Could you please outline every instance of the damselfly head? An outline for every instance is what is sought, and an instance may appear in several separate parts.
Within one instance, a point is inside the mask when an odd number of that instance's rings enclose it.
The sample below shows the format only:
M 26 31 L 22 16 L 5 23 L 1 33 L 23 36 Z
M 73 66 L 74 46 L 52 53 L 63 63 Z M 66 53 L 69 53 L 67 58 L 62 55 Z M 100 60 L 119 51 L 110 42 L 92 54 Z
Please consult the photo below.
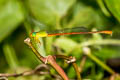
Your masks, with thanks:
M 30 35 L 30 37 L 34 38 L 35 36 L 36 38 L 36 32 L 32 32 Z

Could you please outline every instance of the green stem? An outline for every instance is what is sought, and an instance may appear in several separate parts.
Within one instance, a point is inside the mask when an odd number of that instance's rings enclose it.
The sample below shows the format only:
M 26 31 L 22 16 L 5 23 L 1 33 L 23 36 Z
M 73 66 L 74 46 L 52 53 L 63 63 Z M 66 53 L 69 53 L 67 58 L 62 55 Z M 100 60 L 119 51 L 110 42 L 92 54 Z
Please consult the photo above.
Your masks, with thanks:
M 99 5 L 101 9 L 106 16 L 110 16 L 110 14 L 105 7 L 103 0 L 97 0 L 97 2 Z
M 110 73 L 113 74 L 115 73 L 112 69 L 105 64 L 96 57 L 94 55 L 90 54 L 87 56 L 90 58 L 101 66 Z
M 85 55 L 87 55 L 87 56 L 98 64 L 111 74 L 115 74 L 115 72 L 108 66 L 97 58 L 96 56 L 92 55 L 90 49 L 88 47 L 84 47 L 83 50 Z
M 83 47 L 84 46 L 97 45 L 109 45 L 107 44 L 112 45 L 120 45 L 120 40 L 112 39 L 104 39 L 100 40 L 88 40 L 90 41 L 80 43 L 80 45 L 78 45 Z
M 77 64 L 74 62 L 72 62 L 72 64 L 76 72 L 78 80 L 82 80 L 81 77 Z M 62 58 L 66 60 L 70 60 L 74 58 L 73 57 L 69 57 L 64 55 L 55 55 L 56 58 Z
M 77 64 L 74 62 L 72 64 L 77 74 L 77 76 L 78 80 L 82 80 L 81 77 L 80 72 L 79 72 Z
M 6 43 L 5 45 L 4 43 L 3 49 L 7 62 L 11 68 L 15 70 L 18 66 L 18 62 L 14 49 L 10 44 Z

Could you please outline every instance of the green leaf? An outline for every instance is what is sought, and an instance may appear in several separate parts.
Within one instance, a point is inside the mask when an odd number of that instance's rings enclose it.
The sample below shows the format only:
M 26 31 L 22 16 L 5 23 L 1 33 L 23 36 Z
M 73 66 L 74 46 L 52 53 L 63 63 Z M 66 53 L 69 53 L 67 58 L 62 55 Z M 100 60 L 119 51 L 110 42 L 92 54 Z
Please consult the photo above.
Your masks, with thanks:
M 77 47 L 77 43 L 74 41 L 68 38 L 62 37 L 61 38 L 57 38 L 55 42 L 55 46 L 56 45 L 60 48 L 64 50 L 66 52 L 70 52 L 76 45 Z
M 95 63 L 89 59 L 87 59 L 83 69 L 84 71 L 95 66 Z
M 5 0 L 0 0 L 0 10 L 4 5 L 4 3 L 5 5 L 7 1 Z
M 120 0 L 104 0 L 106 5 L 107 5 L 108 8 L 118 21 L 120 21 Z
M 1 34 L 0 38 L 0 42 L 6 37 L 14 30 L 18 27 L 18 23 L 19 25 L 21 21 L 22 22 L 24 17 L 23 16 L 20 4 L 18 4 L 20 3 L 12 0 L 8 0 L 10 1 L 6 1 L 7 3 L 1 1 L 0 5 L 1 4 L 4 3 L 4 5 L 0 6 L 0 34 Z
M 108 59 L 109 58 L 113 58 L 120 57 L 120 56 L 119 52 L 116 51 L 117 47 L 116 49 L 112 48 L 113 49 L 107 48 L 103 47 L 105 48 L 101 48 L 101 50 L 94 52 L 92 52 L 96 54 L 95 55 L 104 60 Z
M 76 0 L 28 0 L 28 4 L 32 13 L 35 17 L 37 19 L 41 22 L 47 25 L 51 25 L 54 26 L 55 25 L 58 18 L 60 18 L 66 14 L 68 9 L 74 4 Z
M 67 73 L 69 78 L 74 78 L 76 75 L 76 73 L 72 65 L 69 69 L 68 67 L 68 72 Z
M 94 9 L 93 11 L 92 7 L 88 7 L 82 4 L 83 3 L 80 3 L 76 4 L 76 6 L 74 8 L 73 14 L 73 18 L 68 25 L 68 27 L 81 26 L 89 26 L 91 24 L 95 21 L 95 17 L 93 16 L 95 16 Z

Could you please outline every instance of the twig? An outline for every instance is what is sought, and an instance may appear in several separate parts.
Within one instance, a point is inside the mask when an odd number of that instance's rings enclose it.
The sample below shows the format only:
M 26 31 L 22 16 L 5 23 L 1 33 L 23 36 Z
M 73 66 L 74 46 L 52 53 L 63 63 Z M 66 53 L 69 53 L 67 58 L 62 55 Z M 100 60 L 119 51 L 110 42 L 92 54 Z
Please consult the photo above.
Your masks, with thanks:
M 24 44 L 25 42 L 32 50 L 38 58 L 40 60 L 43 62 L 47 61 L 46 60 L 43 56 L 40 55 L 38 51 L 34 48 L 30 39 L 31 38 L 27 38 L 24 40 Z
M 85 56 L 83 56 L 80 64 L 79 70 L 80 74 L 83 70 L 84 65 L 87 57 Z
M 69 56 L 71 57 L 69 57 L 62 55 L 55 55 L 56 58 L 62 58 L 66 60 L 68 64 L 69 63 L 73 63 L 72 64 L 76 72 L 78 80 L 82 80 L 81 77 L 77 64 L 75 63 L 76 61 L 75 57 Z
M 49 55 L 47 59 L 48 60 L 48 64 L 49 62 L 51 66 L 62 76 L 64 80 L 69 80 L 67 76 L 61 67 L 57 64 L 54 56 Z
M 80 74 L 80 72 L 79 72 L 77 64 L 74 62 L 72 64 L 77 74 L 77 76 L 78 80 L 82 80 Z
M 89 48 L 88 47 L 84 47 L 83 50 L 85 55 L 92 59 L 93 60 L 102 67 L 111 74 L 115 74 L 115 72 L 108 66 L 98 59 L 98 58 L 91 54 L 91 52 Z
M 40 60 L 44 63 L 47 64 L 45 63 L 49 63 L 61 76 L 64 80 L 69 80 L 67 76 L 63 70 L 56 62 L 55 57 L 50 55 L 46 57 L 41 56 L 37 50 L 36 50 L 32 44 L 32 41 L 31 43 L 30 38 L 25 39 L 24 41 L 32 50 L 38 58 Z
M 38 75 L 45 75 L 45 74 L 49 74 L 49 67 L 43 64 L 42 64 L 36 67 L 34 70 L 31 70 L 31 71 L 26 71 L 21 73 L 13 73 L 13 74 L 5 73 L 4 75 L 3 73 L 0 73 L 0 77 L 19 77 L 19 76 L 28 76 L 28 75 L 38 74 Z M 44 72 L 42 71 L 44 67 L 47 70 L 47 72 Z M 41 71 L 40 71 L 41 70 Z
M 109 80 L 120 80 L 120 75 L 118 74 L 115 74 L 111 75 Z
M 8 80 L 8 78 L 6 77 L 0 77 L 0 80 Z
M 11 74 L 7 73 L 3 74 L 5 73 L 0 73 L 0 80 L 8 80 L 7 77 L 16 77 L 23 76 L 34 75 L 38 74 L 36 75 L 44 75 L 48 74 L 52 77 L 57 78 L 55 79 L 61 80 L 61 77 L 58 75 L 54 75 L 50 73 L 50 70 L 48 66 L 44 64 L 40 64 L 42 65 L 37 66 L 34 70 L 22 72 L 23 73 L 15 73 Z M 42 71 L 45 70 L 47 71 Z M 44 69 L 43 70 L 43 68 L 44 68 Z

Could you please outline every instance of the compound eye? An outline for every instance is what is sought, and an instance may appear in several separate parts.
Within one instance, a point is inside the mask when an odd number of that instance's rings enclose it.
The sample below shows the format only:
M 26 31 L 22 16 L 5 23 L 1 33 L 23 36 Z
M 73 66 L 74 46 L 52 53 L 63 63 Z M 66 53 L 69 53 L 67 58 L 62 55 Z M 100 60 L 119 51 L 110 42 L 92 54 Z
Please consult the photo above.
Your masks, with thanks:
M 36 36 L 36 32 L 33 32 L 32 35 L 34 38 Z

